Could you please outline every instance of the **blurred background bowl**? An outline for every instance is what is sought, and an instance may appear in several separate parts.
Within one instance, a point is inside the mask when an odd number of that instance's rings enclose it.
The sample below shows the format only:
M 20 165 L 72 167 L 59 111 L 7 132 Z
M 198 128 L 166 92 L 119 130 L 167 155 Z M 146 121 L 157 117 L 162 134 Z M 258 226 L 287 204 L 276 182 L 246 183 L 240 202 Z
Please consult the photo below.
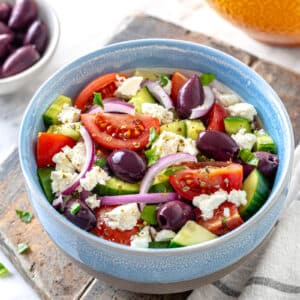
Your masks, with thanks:
M 55 51 L 59 41 L 60 31 L 59 21 L 57 15 L 55 11 L 47 1 L 41 0 L 36 0 L 38 7 L 38 15 L 41 20 L 47 25 L 48 31 L 48 43 L 46 48 L 40 59 L 37 62 L 27 69 L 15 75 L 5 78 L 0 79 L 0 95 L 10 94 L 16 92 L 25 85 L 35 80 L 35 78 L 45 65 L 49 62 Z M 15 3 L 15 0 L 9 0 L 10 3 Z M 0 0 L 0 3 L 5 1 Z
M 296 45 L 294 46 L 300 45 L 300 0 L 250 0 L 207 0 L 211 7 L 217 11 L 223 17 L 244 31 L 249 35 L 255 39 L 269 44 L 289 46 Z

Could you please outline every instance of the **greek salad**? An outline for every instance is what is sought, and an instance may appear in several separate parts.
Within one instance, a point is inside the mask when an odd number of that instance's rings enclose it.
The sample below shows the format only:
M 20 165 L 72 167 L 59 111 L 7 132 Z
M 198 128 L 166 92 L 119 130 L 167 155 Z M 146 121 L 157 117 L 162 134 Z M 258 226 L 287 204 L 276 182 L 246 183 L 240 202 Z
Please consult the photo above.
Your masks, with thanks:
M 215 79 L 215 75 L 210 73 L 199 74 L 182 71 L 167 73 L 151 70 L 138 69 L 133 72 L 111 73 L 99 76 L 85 86 L 74 99 L 60 94 L 44 113 L 43 118 L 46 130 L 38 134 L 36 154 L 38 179 L 49 202 L 70 221 L 81 228 L 107 240 L 137 248 L 167 248 L 188 246 L 214 239 L 240 226 L 258 211 L 267 199 L 273 183 L 279 161 L 273 139 L 261 126 L 255 107 L 242 99 Z

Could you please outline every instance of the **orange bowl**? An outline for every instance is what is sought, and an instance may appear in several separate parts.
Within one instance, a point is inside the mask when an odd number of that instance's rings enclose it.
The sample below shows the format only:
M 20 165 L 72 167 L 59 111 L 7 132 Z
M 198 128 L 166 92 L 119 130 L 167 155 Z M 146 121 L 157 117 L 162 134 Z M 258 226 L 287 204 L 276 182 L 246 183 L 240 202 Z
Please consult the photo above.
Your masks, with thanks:
M 248 33 L 253 38 L 263 42 L 276 45 L 295 46 L 300 45 L 300 0 L 207 0 L 210 6 L 216 10 L 222 16 Z

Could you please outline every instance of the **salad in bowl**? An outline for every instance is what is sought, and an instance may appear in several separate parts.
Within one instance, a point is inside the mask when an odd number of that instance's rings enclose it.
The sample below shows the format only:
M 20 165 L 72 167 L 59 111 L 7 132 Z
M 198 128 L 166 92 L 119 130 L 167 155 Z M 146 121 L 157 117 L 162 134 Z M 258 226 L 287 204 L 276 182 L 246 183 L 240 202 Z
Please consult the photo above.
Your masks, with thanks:
M 173 248 L 194 245 L 215 239 L 237 228 L 254 215 L 263 205 L 269 196 L 279 163 L 276 144 L 273 139 L 263 127 L 258 116 L 256 108 L 218 81 L 214 74 L 183 70 L 138 69 L 116 73 L 107 73 L 93 79 L 72 99 L 67 95 L 58 95 L 43 113 L 44 131 L 38 133 L 36 151 L 37 171 L 39 180 L 46 197 L 53 207 L 71 222 L 83 229 L 106 240 L 136 248 Z

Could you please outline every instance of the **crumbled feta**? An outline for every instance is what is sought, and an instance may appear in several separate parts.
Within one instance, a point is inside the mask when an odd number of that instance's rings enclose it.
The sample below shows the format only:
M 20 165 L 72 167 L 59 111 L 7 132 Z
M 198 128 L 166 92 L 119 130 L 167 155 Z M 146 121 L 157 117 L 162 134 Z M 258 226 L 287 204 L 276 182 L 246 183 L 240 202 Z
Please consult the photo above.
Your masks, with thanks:
M 97 195 L 91 195 L 93 196 L 89 196 L 88 199 L 87 197 L 85 201 L 88 206 L 92 209 L 94 209 L 100 207 L 100 204 L 101 200 L 99 199 L 97 199 Z
M 255 135 L 251 133 L 247 133 L 245 132 L 245 128 L 241 128 L 236 134 L 234 134 L 231 136 L 235 141 L 241 150 L 243 149 L 247 149 L 251 150 L 253 147 L 257 139 Z
M 65 123 L 71 123 L 75 122 L 79 120 L 81 110 L 67 104 L 64 104 L 62 110 L 58 115 L 57 117 L 60 122 Z
M 223 216 L 227 218 L 230 217 L 230 209 L 227 207 L 225 207 L 223 211 Z
M 201 211 L 202 216 L 204 220 L 205 220 L 209 219 L 213 217 L 214 210 L 220 206 L 221 204 L 227 200 L 228 193 L 226 191 L 220 190 L 210 195 L 204 194 L 202 194 L 193 198 L 193 205 L 199 208 Z
M 55 166 L 55 170 L 58 171 L 62 171 L 68 173 L 72 173 L 76 172 L 76 169 L 66 154 L 62 151 L 57 153 L 52 157 L 52 161 L 56 164 Z
M 115 93 L 115 96 L 120 97 L 127 99 L 129 99 L 133 97 L 138 91 L 141 87 L 141 84 L 143 80 L 143 77 L 139 76 L 133 76 L 123 81 L 121 84 L 117 89 Z
M 155 241 L 159 242 L 162 241 L 168 241 L 172 240 L 175 236 L 176 234 L 175 232 L 171 230 L 164 229 L 158 232 L 157 233 L 155 239 Z
M 165 131 L 163 131 L 159 136 L 157 140 L 153 143 L 152 148 L 154 148 L 155 146 L 156 151 L 156 155 L 160 157 L 160 158 L 165 156 L 171 154 L 178 152 L 186 152 L 191 154 L 192 155 L 196 155 L 198 152 L 195 142 L 189 138 L 185 138 L 181 136 L 171 132 Z
M 246 205 L 247 203 L 247 195 L 245 191 L 243 190 L 233 190 L 229 193 L 228 197 L 228 201 L 234 204 L 238 207 L 241 205 Z
M 119 229 L 123 231 L 126 230 L 130 230 L 134 228 L 136 226 L 137 222 L 140 218 L 140 212 L 137 204 L 135 203 L 130 203 L 132 204 L 127 204 L 118 206 L 112 210 L 110 211 L 105 213 L 104 217 L 104 221 L 106 225 L 113 229 Z
M 53 193 L 58 193 L 63 191 L 64 190 L 73 183 L 76 178 L 78 174 L 76 173 L 74 173 L 66 172 L 62 170 L 58 170 L 56 171 L 52 171 L 51 174 L 50 179 L 51 177 L 51 186 Z
M 142 230 L 132 237 L 131 242 L 131 247 L 140 248 L 148 248 L 149 242 L 151 242 L 152 241 L 150 233 L 149 226 L 145 226 Z
M 86 156 L 85 144 L 83 142 L 79 142 L 72 148 L 68 147 L 70 146 L 65 146 L 62 150 L 63 152 L 66 156 L 72 163 L 76 170 L 80 172 L 85 162 Z
M 250 103 L 240 102 L 242 103 L 237 103 L 233 105 L 228 106 L 227 108 L 230 114 L 230 115 L 243 117 L 249 120 L 249 121 L 253 121 L 255 115 L 256 117 L 257 113 L 257 112 L 253 105 L 249 104 Z
M 162 106 L 158 104 L 148 103 L 143 103 L 142 106 L 142 113 L 151 115 L 153 117 L 158 118 L 161 124 L 167 124 L 173 122 L 174 118 L 174 115 L 172 111 L 170 111 Z
M 217 99 L 222 106 L 227 107 L 241 102 L 241 100 L 239 96 L 235 94 L 227 94 L 215 93 Z
M 116 86 L 119 87 L 126 79 L 126 77 L 122 76 L 121 76 L 118 74 L 116 74 Z
M 88 191 L 91 191 L 98 183 L 101 184 L 105 184 L 106 182 L 110 177 L 103 169 L 98 166 L 93 166 L 91 170 L 88 172 L 86 174 L 84 178 L 80 179 L 80 183 L 83 188 Z
M 256 133 L 258 136 L 262 136 L 266 135 L 266 133 L 264 129 L 258 129 L 260 130 L 256 131 Z

